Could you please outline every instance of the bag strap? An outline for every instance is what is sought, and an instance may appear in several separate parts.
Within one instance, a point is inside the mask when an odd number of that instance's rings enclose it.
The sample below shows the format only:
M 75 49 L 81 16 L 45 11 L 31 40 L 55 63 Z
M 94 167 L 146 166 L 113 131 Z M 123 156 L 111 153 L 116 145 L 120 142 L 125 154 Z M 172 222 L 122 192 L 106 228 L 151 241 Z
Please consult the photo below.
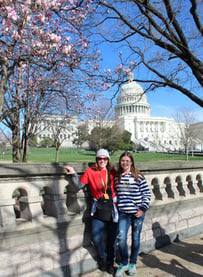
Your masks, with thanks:
M 108 171 L 108 181 L 107 188 L 107 192 L 110 197 L 111 200 L 112 198 L 112 194 L 111 185 L 111 181 L 110 174 Z

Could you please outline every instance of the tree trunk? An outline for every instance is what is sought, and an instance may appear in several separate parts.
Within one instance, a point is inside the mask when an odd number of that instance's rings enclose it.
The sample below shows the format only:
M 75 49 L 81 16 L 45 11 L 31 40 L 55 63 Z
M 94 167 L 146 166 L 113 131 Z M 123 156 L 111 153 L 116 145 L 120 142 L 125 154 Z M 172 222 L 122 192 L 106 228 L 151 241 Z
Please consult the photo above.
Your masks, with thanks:
M 58 162 L 59 158 L 59 148 L 56 148 L 56 153 L 55 162 Z
M 12 151 L 13 149 L 12 157 L 13 163 L 17 163 L 21 161 L 20 156 L 20 135 L 19 118 L 19 114 L 17 114 L 15 118 L 12 132 Z
M 27 163 L 28 159 L 28 154 L 29 150 L 28 141 L 27 137 L 25 135 L 24 144 L 23 151 L 23 155 L 22 162 Z

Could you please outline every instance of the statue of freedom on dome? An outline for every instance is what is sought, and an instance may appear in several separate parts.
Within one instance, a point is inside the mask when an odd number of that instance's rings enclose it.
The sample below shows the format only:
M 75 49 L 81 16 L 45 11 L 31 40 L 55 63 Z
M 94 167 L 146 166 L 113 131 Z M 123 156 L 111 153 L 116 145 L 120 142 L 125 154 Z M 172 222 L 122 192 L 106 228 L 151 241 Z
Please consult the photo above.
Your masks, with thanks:
M 132 82 L 134 80 L 134 76 L 133 72 L 129 71 L 127 74 L 128 80 L 128 82 Z

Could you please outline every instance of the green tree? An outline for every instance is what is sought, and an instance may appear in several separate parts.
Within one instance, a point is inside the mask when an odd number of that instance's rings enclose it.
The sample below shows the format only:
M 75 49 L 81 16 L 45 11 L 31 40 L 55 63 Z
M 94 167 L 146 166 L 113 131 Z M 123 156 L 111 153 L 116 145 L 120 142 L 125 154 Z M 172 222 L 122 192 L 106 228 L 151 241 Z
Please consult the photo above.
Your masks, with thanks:
M 51 139 L 47 137 L 45 138 L 40 141 L 40 145 L 43 147 L 47 147 L 46 148 L 50 147 L 54 147 L 54 141 Z
M 132 146 L 131 138 L 132 134 L 126 130 L 124 130 L 121 136 L 122 137 L 122 141 L 120 145 L 119 144 L 119 148 L 123 150 L 128 151 L 132 150 L 133 147 Z
M 38 145 L 37 140 L 37 136 L 34 136 L 30 138 L 29 142 L 29 146 L 34 147 L 36 147 Z
M 130 137 L 131 139 L 131 134 L 127 131 L 121 131 L 117 125 L 113 125 L 112 127 L 105 127 L 107 128 L 101 127 L 95 127 L 92 131 L 89 137 L 89 146 L 91 150 L 95 151 L 99 149 L 100 148 L 104 148 L 108 150 L 111 154 L 118 150 L 130 150 L 132 149 L 131 142 Z
M 104 139 L 105 128 L 98 126 L 94 128 L 93 128 L 89 137 L 88 143 L 89 141 L 89 146 L 90 150 L 96 151 L 101 148 L 104 147 L 104 141 L 105 137 Z
M 89 135 L 88 130 L 88 126 L 85 122 L 83 125 L 78 126 L 77 131 L 73 134 L 76 136 L 73 140 L 72 142 L 78 147 L 76 148 L 80 148 L 84 142 L 88 141 Z
M 115 151 L 119 149 L 119 145 L 121 144 L 122 140 L 122 135 L 121 130 L 117 127 L 119 126 L 114 125 L 111 127 L 109 127 L 105 129 L 104 134 L 104 143 L 103 147 L 107 149 L 108 149 L 111 154 L 115 152 Z

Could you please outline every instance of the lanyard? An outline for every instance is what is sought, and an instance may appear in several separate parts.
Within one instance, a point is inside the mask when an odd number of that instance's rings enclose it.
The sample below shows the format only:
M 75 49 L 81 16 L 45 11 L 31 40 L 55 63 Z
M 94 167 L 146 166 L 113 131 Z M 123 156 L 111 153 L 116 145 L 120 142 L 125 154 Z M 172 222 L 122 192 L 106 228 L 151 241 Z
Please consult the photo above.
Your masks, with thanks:
M 101 175 L 100 171 L 98 171 L 98 173 L 100 176 L 102 184 L 104 188 L 105 194 L 104 192 L 104 197 L 107 198 L 109 198 L 108 194 L 106 192 L 107 188 L 107 184 L 108 180 L 107 169 L 106 172 L 106 179 L 105 183 Z

